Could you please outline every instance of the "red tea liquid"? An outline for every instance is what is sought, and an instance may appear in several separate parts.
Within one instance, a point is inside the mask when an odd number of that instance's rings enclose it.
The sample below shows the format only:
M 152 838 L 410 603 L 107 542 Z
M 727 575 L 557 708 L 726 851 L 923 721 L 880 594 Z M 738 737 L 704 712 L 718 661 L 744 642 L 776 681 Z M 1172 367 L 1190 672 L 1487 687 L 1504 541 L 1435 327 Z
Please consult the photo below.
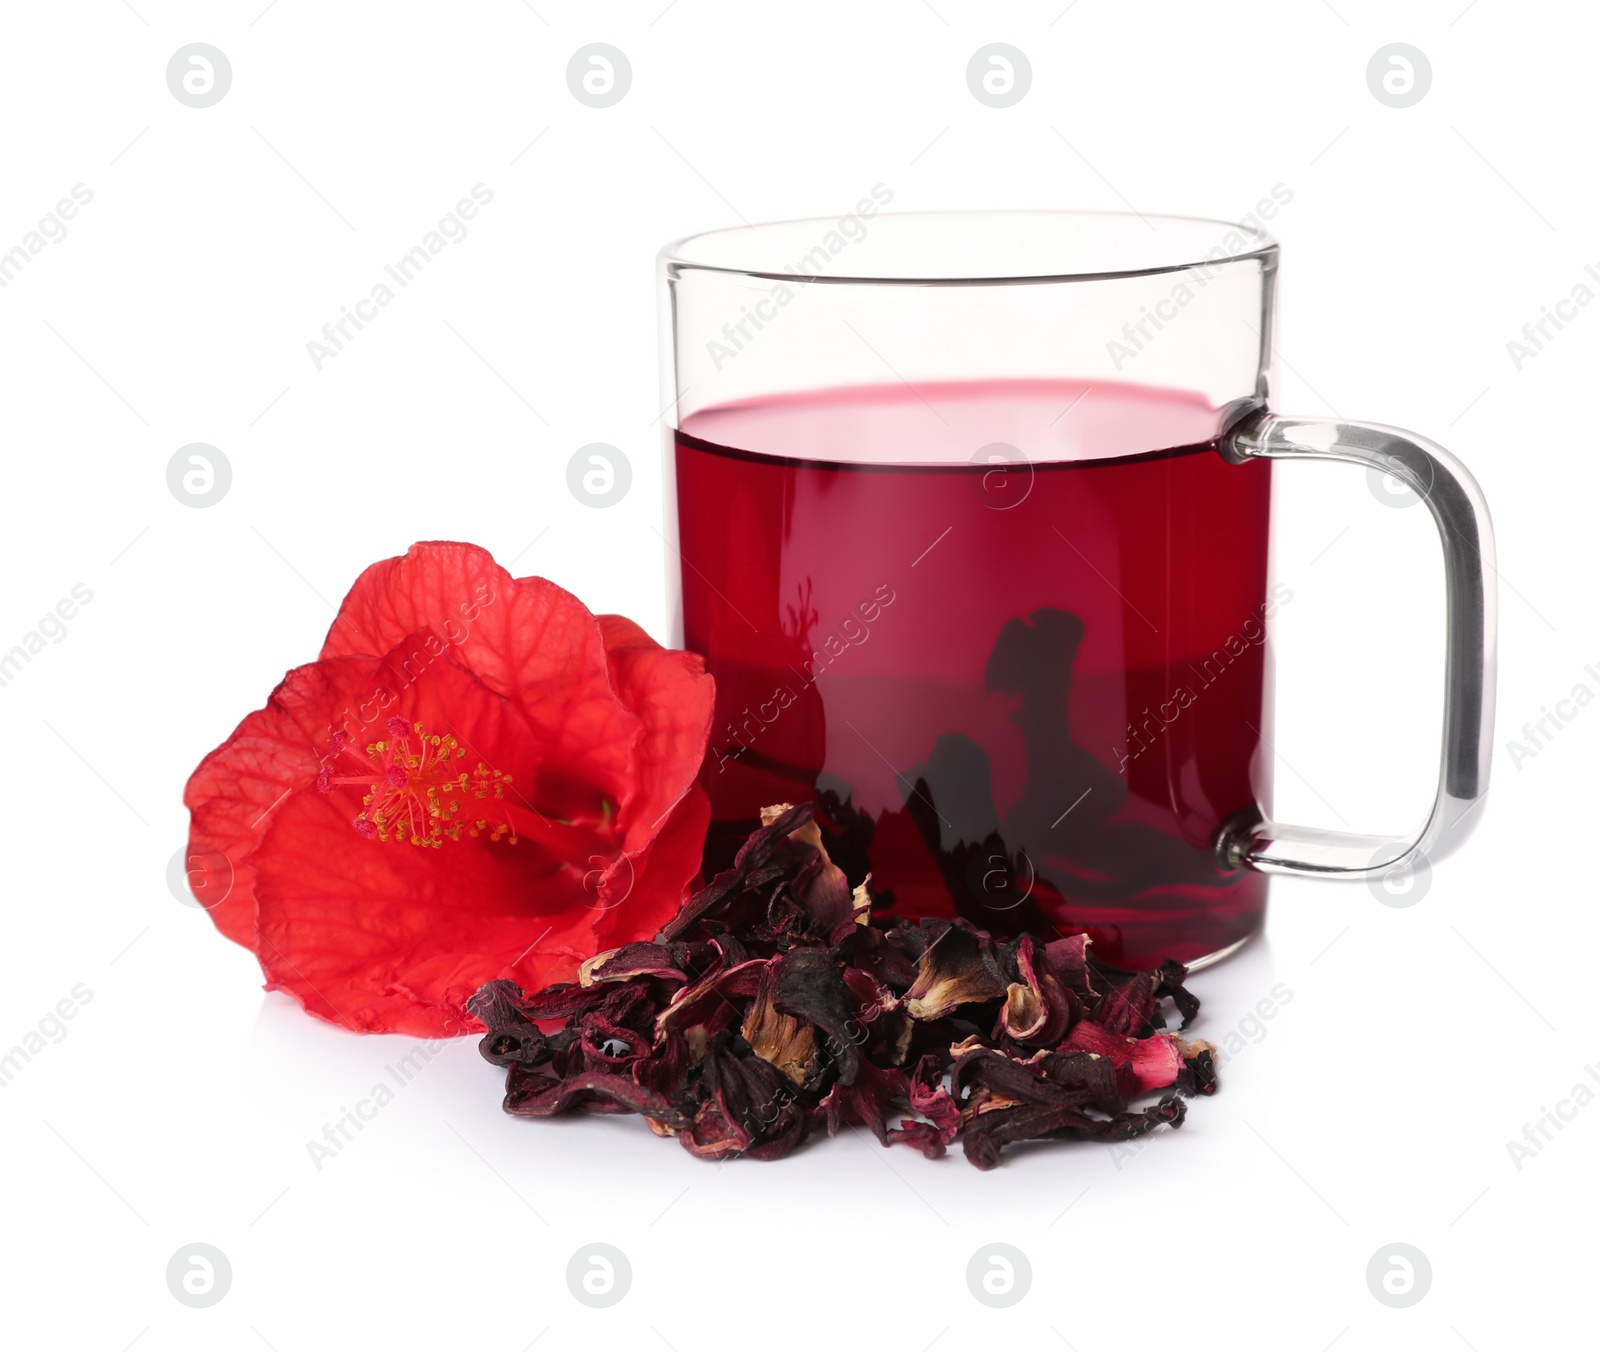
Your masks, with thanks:
M 717 712 L 702 781 L 714 804 L 707 867 L 724 867 L 765 804 L 821 799 L 844 829 L 838 848 L 870 869 L 899 916 L 962 915 L 990 931 L 1089 932 L 1102 959 L 1130 967 L 1207 957 L 1251 935 L 1262 925 L 1267 878 L 1217 867 L 1213 844 L 1222 823 L 1270 803 L 1270 667 L 1267 653 L 1269 464 L 1230 465 L 1216 452 L 1217 412 L 1194 396 L 1127 385 L 1016 381 L 849 388 L 701 411 L 675 435 L 677 513 L 686 647 L 705 655 L 717 685 Z

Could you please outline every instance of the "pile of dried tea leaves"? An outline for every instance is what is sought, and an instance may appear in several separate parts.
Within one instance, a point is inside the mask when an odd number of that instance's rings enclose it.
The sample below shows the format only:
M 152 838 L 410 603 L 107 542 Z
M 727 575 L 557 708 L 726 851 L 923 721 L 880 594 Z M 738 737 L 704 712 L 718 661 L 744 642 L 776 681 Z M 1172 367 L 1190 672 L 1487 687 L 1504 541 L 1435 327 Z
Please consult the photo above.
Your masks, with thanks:
M 834 1136 L 842 1124 L 866 1126 L 883 1144 L 906 1143 L 934 1159 L 958 1138 L 969 1162 L 992 1169 L 1006 1145 L 1042 1138 L 1121 1142 L 1184 1119 L 1184 1095 L 1209 1094 L 1217 1087 L 1211 1047 L 1163 1031 L 1162 1002 L 1171 1000 L 1186 1027 L 1200 1008 L 1174 961 L 1153 972 L 1127 973 L 1095 962 L 1086 937 L 995 939 L 963 920 L 872 921 L 869 878 L 853 889 L 827 851 L 811 805 L 769 808 L 730 868 L 689 899 L 656 938 L 597 955 L 581 967 L 578 981 L 525 995 L 512 981 L 492 981 L 473 997 L 468 1009 L 488 1027 L 479 1047 L 488 1061 L 507 1070 L 505 1111 L 535 1118 L 567 1113 L 636 1113 L 698 1157 L 778 1159 L 821 1127 Z M 1130 1101 L 1157 1090 L 1169 1090 L 1155 1105 L 1134 1110 Z M 540 1022 L 561 1021 L 560 1031 L 542 1032 Z

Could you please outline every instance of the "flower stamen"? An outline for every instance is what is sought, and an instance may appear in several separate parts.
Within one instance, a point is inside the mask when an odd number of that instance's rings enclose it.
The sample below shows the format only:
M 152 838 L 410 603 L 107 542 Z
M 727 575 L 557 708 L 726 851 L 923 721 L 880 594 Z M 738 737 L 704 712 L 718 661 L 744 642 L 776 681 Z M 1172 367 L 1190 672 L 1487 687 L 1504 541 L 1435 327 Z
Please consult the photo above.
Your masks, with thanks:
M 338 786 L 363 788 L 363 810 L 351 823 L 362 836 L 380 841 L 436 848 L 446 842 L 487 835 L 489 840 L 516 844 L 519 839 L 504 798 L 513 778 L 479 761 L 471 770 L 461 767 L 468 754 L 453 735 L 427 734 L 423 725 L 392 717 L 387 724 L 388 738 L 366 745 L 364 760 L 345 730 L 335 731 L 317 777 L 317 787 L 326 794 Z M 361 769 L 360 773 L 336 773 L 342 757 L 350 757 Z

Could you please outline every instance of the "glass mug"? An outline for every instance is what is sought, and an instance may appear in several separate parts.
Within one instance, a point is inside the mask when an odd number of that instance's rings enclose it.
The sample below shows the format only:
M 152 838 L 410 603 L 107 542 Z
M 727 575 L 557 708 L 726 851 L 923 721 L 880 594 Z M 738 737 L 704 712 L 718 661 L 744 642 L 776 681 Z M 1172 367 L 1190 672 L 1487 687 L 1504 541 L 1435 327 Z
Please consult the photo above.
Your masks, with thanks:
M 704 655 L 718 688 L 710 749 L 700 778 L 713 806 L 707 869 L 724 868 L 767 804 L 814 800 L 825 812 L 831 848 L 903 916 L 959 915 L 992 932 L 1089 933 L 1102 960 L 1142 968 L 1169 957 L 1193 965 L 1227 955 L 1262 926 L 1270 872 L 1367 879 L 1438 858 L 1470 829 L 1489 774 L 1493 693 L 1493 546 L 1487 508 L 1470 474 L 1441 447 L 1391 427 L 1282 417 L 1268 408 L 1277 245 L 1258 228 L 1199 219 L 1065 212 L 878 214 L 869 200 L 848 217 L 719 230 L 678 241 L 660 254 L 666 441 L 666 518 L 673 642 Z M 1428 503 L 1443 540 L 1448 616 L 1442 769 L 1432 813 L 1414 839 L 1357 835 L 1272 822 L 1270 621 L 1285 592 L 1267 576 L 1273 460 L 1341 460 L 1392 474 Z

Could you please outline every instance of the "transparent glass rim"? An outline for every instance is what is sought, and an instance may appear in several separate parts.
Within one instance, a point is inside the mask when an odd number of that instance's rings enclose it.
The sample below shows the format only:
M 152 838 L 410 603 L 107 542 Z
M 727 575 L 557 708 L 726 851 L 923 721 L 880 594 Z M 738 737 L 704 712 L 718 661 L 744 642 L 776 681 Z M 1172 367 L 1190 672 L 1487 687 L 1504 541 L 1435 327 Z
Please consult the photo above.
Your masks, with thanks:
M 1103 281 L 1174 274 L 1253 261 L 1272 267 L 1279 251 L 1278 241 L 1258 225 L 1221 219 L 1178 214 L 1044 209 L 904 212 L 879 212 L 863 219 L 877 229 L 892 221 L 891 230 L 936 232 L 966 224 L 995 234 L 994 263 L 975 267 L 922 268 L 901 272 L 849 267 L 852 250 L 845 249 L 833 260 L 842 266 L 803 273 L 782 265 L 733 261 L 761 241 L 771 244 L 799 233 L 802 239 L 823 237 L 851 216 L 794 218 L 697 232 L 669 242 L 657 255 L 663 272 L 672 279 L 692 271 L 775 281 L 872 286 L 966 287 Z M 1060 222 L 1064 233 L 1074 227 L 1103 226 L 1134 242 L 1146 233 L 1159 233 L 1157 222 L 1173 236 L 1172 256 L 1138 266 L 1075 264 L 1068 258 L 1047 268 L 1006 263 L 1005 227 L 1046 225 L 1053 220 Z M 1217 242 L 1237 233 L 1242 245 L 1231 249 Z M 1072 247 L 1063 241 L 1063 255 Z

